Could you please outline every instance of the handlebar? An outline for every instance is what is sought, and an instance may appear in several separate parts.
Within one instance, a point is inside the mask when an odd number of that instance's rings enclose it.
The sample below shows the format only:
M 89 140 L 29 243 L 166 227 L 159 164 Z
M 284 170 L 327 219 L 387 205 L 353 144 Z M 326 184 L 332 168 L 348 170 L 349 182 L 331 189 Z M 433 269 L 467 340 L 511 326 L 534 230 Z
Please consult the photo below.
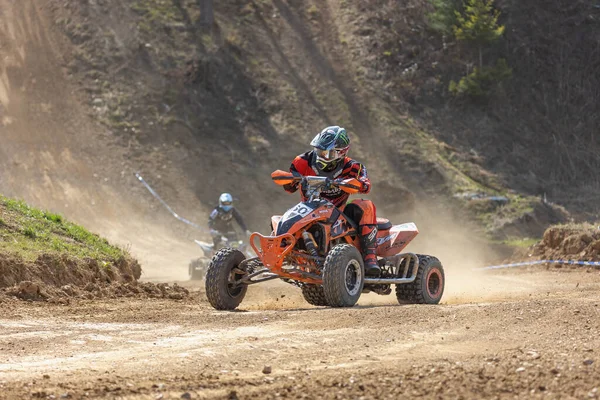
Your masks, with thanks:
M 359 192 L 362 187 L 362 183 L 356 178 L 342 179 L 337 179 L 333 180 L 327 177 L 315 176 L 304 176 L 280 170 L 276 170 L 271 175 L 273 181 L 279 185 L 285 185 L 299 182 L 313 188 L 321 188 L 329 185 L 338 187 L 342 190 L 350 194 Z

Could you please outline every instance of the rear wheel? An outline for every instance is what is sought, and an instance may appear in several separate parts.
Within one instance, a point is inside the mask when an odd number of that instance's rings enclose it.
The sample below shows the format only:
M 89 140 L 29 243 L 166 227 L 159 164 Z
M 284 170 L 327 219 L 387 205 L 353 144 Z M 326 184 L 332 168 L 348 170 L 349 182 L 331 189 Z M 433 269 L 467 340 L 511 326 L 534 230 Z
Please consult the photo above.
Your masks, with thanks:
M 445 285 L 445 276 L 442 264 L 436 257 L 424 255 L 418 255 L 419 262 L 419 266 L 415 281 L 407 284 L 396 284 L 396 296 L 399 303 L 404 304 L 408 303 L 417 304 L 438 304 L 442 297 Z M 411 267 L 415 261 L 411 261 Z
M 348 244 L 341 244 L 333 247 L 326 257 L 323 270 L 323 289 L 328 305 L 334 307 L 351 307 L 355 305 L 360 296 L 364 286 L 364 263 L 361 255 L 355 247 Z
M 229 248 L 223 248 L 214 256 L 208 268 L 206 275 L 206 294 L 209 302 L 216 310 L 233 310 L 239 305 L 245 296 L 247 289 L 247 285 L 233 285 L 236 280 L 241 279 L 244 275 L 238 267 L 245 257 L 240 251 Z
M 305 284 L 302 288 L 302 293 L 305 300 L 310 304 L 316 306 L 327 306 L 328 304 L 325 295 L 323 287 L 320 285 Z

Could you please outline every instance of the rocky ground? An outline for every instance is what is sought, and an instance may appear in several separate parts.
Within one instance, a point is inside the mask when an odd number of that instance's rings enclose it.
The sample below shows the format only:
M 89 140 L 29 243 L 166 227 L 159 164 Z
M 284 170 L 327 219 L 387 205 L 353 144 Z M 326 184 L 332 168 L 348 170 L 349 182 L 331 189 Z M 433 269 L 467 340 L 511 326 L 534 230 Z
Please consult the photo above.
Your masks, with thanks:
M 599 398 L 600 374 L 598 354 L 600 347 L 600 273 L 594 269 L 554 268 L 509 271 L 479 276 L 471 288 L 449 289 L 441 306 L 397 306 L 393 297 L 366 296 L 352 309 L 315 308 L 304 303 L 295 289 L 282 284 L 252 288 L 239 312 L 216 312 L 206 303 L 203 293 L 187 283 L 191 294 L 179 300 L 160 298 L 72 299 L 67 305 L 4 299 L 0 321 L 0 398 L 111 398 L 136 399 L 187 398 L 395 398 L 406 397 L 449 398 Z

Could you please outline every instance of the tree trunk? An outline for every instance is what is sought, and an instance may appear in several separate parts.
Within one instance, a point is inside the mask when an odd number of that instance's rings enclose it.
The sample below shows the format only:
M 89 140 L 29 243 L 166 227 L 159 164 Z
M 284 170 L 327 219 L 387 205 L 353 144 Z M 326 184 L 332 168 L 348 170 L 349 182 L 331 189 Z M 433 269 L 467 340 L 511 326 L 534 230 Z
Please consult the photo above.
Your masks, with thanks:
M 479 57 L 479 71 L 481 72 L 483 66 L 482 51 L 482 45 L 480 44 L 478 45 Z
M 214 1 L 212 0 L 198 0 L 199 2 L 200 10 L 201 14 L 200 19 L 201 25 L 208 27 L 212 27 L 214 23 L 214 11 L 213 7 Z

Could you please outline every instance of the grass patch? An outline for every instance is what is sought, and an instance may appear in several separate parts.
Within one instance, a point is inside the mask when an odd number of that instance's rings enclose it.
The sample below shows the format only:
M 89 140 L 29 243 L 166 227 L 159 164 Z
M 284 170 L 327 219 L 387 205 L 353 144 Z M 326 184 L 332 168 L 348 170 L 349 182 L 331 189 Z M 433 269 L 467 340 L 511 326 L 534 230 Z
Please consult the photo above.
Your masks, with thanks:
M 142 17 L 142 20 L 138 23 L 138 28 L 145 33 L 151 34 L 156 27 L 178 21 L 178 11 L 177 9 L 171 0 L 138 0 L 131 5 L 131 9 Z
M 27 237 L 34 239 L 38 237 L 38 235 L 36 229 L 32 226 L 26 226 L 23 230 L 23 234 Z
M 503 241 L 502 243 L 509 246 L 517 248 L 528 248 L 540 242 L 542 238 L 510 238 L 508 239 Z
M 83 227 L 66 220 L 62 215 L 48 211 L 44 211 L 31 207 L 24 202 L 0 196 L 0 213 L 2 217 L 0 224 L 0 252 L 17 254 L 27 260 L 34 260 L 42 253 L 66 253 L 70 256 L 81 258 L 92 258 L 100 261 L 111 262 L 127 256 L 126 251 L 110 244 L 107 240 L 90 232 Z
M 45 218 L 49 221 L 59 224 L 60 224 L 63 222 L 63 218 L 61 215 L 53 213 L 47 211 L 45 212 L 44 213 L 44 218 Z
M 307 13 L 311 19 L 314 19 L 318 17 L 320 13 L 318 8 L 314 5 L 312 5 L 307 9 Z

